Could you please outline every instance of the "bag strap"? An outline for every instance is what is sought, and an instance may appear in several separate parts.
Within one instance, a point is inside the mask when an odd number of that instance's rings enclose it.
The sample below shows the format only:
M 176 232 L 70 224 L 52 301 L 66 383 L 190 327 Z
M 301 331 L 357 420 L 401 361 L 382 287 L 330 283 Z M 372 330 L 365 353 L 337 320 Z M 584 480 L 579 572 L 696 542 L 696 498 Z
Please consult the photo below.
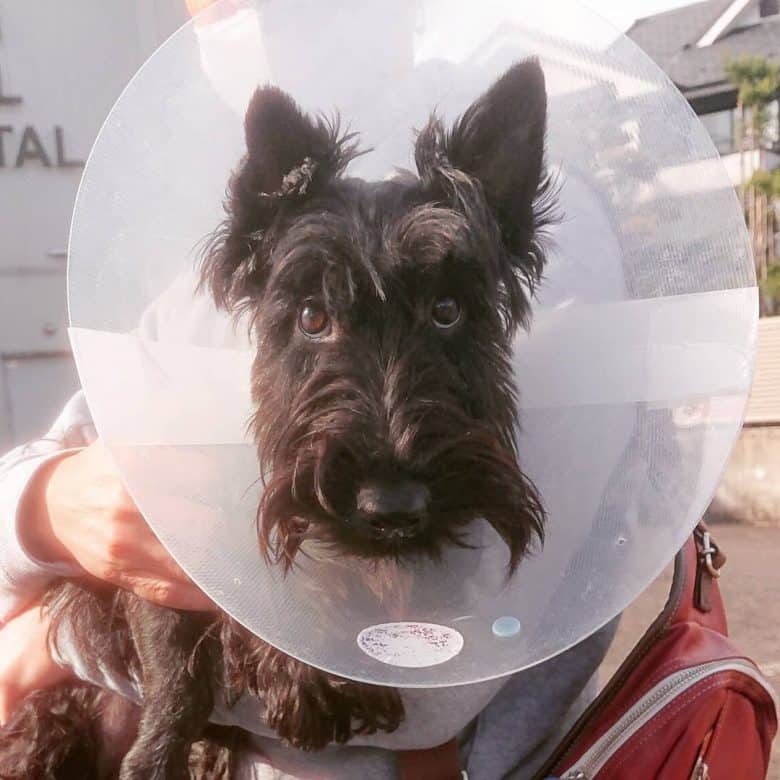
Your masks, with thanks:
M 673 582 L 665 606 L 598 696 L 585 711 L 532 780 L 541 780 L 551 775 L 555 767 L 560 764 L 588 726 L 611 704 L 616 694 L 623 689 L 627 679 L 664 632 L 675 625 L 686 623 L 697 623 L 727 636 L 727 627 L 725 609 L 717 582 L 726 557 L 715 543 L 706 525 L 701 522 L 675 558 Z
M 534 780 L 548 777 L 577 740 L 588 723 L 609 705 L 628 677 L 662 633 L 674 625 L 694 622 L 727 636 L 727 625 L 724 605 L 717 582 L 726 558 L 702 521 L 675 557 L 673 581 L 665 607 L 653 622 L 600 694 L 583 714 L 539 772 L 534 776 Z M 398 753 L 401 780 L 459 780 L 466 775 L 461 773 L 456 742 L 452 741 L 430 750 L 402 751 Z

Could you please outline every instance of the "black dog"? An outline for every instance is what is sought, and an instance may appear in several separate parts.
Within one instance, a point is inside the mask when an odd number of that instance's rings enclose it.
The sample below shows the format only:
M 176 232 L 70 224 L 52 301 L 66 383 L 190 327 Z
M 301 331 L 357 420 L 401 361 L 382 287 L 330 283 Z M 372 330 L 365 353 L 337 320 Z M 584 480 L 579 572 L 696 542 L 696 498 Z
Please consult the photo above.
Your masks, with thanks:
M 344 177 L 347 164 L 358 154 L 354 134 L 339 134 L 338 122 L 311 121 L 284 92 L 269 87 L 256 91 L 245 118 L 248 153 L 229 183 L 226 220 L 207 245 L 201 283 L 225 310 L 249 315 L 259 352 L 251 380 L 257 411 L 252 424 L 267 485 L 257 514 L 260 548 L 269 560 L 289 570 L 301 545 L 312 539 L 362 559 L 436 558 L 445 545 L 462 544 L 466 525 L 484 517 L 507 543 L 513 570 L 534 537 L 542 537 L 543 512 L 539 498 L 516 464 L 516 390 L 510 364 L 512 336 L 529 317 L 529 299 L 544 267 L 541 239 L 552 201 L 544 163 L 546 92 L 542 70 L 536 61 L 525 61 L 513 67 L 446 132 L 435 116 L 419 134 L 415 149 L 417 170 L 380 183 Z M 54 638 L 65 623 L 82 658 L 123 668 L 143 682 L 144 702 L 141 708 L 85 683 L 32 694 L 0 736 L 0 779 L 120 777 L 124 780 L 229 776 L 243 732 L 207 726 L 215 695 L 231 701 L 248 691 L 258 698 L 258 713 L 290 745 L 309 750 L 398 726 L 405 715 L 398 691 L 343 680 L 302 664 L 245 632 L 225 616 L 194 615 L 154 606 L 128 593 L 97 591 L 80 582 L 59 582 L 47 596 Z

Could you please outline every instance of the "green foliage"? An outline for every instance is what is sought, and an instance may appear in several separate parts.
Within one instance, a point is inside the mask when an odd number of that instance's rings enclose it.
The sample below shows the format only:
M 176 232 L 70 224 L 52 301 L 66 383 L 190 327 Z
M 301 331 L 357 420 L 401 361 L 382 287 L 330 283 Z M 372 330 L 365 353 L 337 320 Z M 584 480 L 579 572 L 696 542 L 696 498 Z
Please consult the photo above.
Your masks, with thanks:
M 780 64 L 759 56 L 744 56 L 726 63 L 725 70 L 728 80 L 737 87 L 739 104 L 742 110 L 742 121 L 739 130 L 742 140 L 749 139 L 749 148 L 753 149 L 767 141 L 766 132 L 769 122 L 769 107 L 774 100 L 780 99 Z M 763 296 L 762 314 L 769 313 L 780 306 L 780 263 L 774 263 L 768 267 L 764 266 L 766 277 L 758 282 Z M 766 197 L 770 209 L 774 209 L 774 205 L 780 198 L 780 168 L 772 171 L 757 170 L 746 185 Z M 774 241 L 772 228 L 762 224 L 759 228 L 763 232 L 769 229 L 768 241 Z M 744 200 L 744 182 L 742 189 Z M 762 265 L 768 259 L 762 259 Z
M 776 263 L 768 268 L 767 274 L 767 278 L 759 281 L 759 286 L 763 295 L 773 300 L 776 304 L 780 304 L 780 263 Z
M 746 55 L 734 60 L 727 61 L 725 68 L 726 75 L 729 81 L 737 87 L 739 100 L 744 107 L 761 110 L 780 95 L 780 64 L 771 61 L 763 57 Z
M 769 199 L 770 203 L 776 199 L 780 199 L 780 167 L 770 171 L 759 170 L 755 172 L 749 184 L 762 194 L 766 195 Z

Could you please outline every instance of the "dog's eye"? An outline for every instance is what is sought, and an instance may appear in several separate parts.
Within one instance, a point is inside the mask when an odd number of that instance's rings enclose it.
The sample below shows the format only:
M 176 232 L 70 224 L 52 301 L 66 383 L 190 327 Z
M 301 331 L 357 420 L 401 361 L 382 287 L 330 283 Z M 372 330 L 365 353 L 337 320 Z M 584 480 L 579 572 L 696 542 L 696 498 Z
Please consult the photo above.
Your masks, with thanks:
M 461 308 L 457 300 L 451 297 L 444 297 L 434 301 L 431 312 L 432 320 L 437 327 L 444 329 L 450 328 L 457 324 L 461 318 Z
M 317 337 L 325 335 L 330 330 L 330 320 L 327 313 L 322 305 L 314 301 L 307 301 L 303 306 L 299 315 L 299 326 L 303 333 L 310 337 Z

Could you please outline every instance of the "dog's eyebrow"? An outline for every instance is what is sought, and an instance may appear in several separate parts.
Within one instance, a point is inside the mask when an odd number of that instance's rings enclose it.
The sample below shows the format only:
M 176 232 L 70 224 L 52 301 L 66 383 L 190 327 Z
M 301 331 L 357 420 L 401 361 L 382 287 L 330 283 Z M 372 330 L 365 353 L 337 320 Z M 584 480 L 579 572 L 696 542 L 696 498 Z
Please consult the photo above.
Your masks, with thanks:
M 465 216 L 454 210 L 430 204 L 425 204 L 414 209 L 404 216 L 397 225 L 395 230 L 399 247 L 403 256 L 415 257 L 415 262 L 420 262 L 433 264 L 438 263 L 450 255 L 455 247 L 463 243 L 470 233 L 469 225 Z
M 386 293 L 380 274 L 373 261 L 372 245 L 364 240 L 366 230 L 361 230 L 359 221 L 348 216 L 323 210 L 304 215 L 296 220 L 273 249 L 272 268 L 268 281 L 269 285 L 283 290 L 289 295 L 321 295 L 336 307 L 351 305 L 357 296 L 358 276 L 363 276 L 381 301 L 386 300 Z

